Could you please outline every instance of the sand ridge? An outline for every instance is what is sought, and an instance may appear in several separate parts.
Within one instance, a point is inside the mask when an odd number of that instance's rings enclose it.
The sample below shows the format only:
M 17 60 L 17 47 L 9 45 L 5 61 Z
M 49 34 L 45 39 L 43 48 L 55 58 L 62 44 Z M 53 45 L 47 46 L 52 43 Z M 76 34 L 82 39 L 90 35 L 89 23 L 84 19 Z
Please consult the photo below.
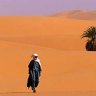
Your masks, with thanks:
M 0 34 L 1 32 L 0 39 L 2 41 L 8 41 L 25 43 L 30 44 L 37 45 L 45 47 L 58 49 L 63 50 L 84 50 L 84 43 L 87 41 L 82 39 L 81 40 L 81 36 L 84 31 L 90 26 L 94 25 L 94 26 L 96 25 L 96 21 L 74 20 L 70 19 L 66 19 L 66 18 L 62 20 L 63 19 L 58 18 L 48 17 L 30 17 L 32 16 L 26 17 L 26 16 L 24 17 L 0 17 L 0 22 L 1 20 L 0 27 Z M 73 46 L 70 45 L 73 44 Z M 18 23 L 19 21 L 19 25 Z
M 92 25 L 96 26 L 96 21 L 88 20 L 80 20 L 64 18 L 65 19 L 50 17 L 30 17 L 32 16 L 26 17 L 12 17 L 8 16 L 10 17 L 0 17 L 0 59 L 0 65 L 1 63 L 0 70 L 0 92 L 31 92 L 31 88 L 29 91 L 26 86 L 26 85 L 28 74 L 28 64 L 31 59 L 32 52 L 33 53 L 38 53 L 40 57 L 42 63 L 43 71 L 42 75 L 40 78 L 41 81 L 39 87 L 37 88 L 38 92 L 46 92 L 52 94 L 49 92 L 58 92 L 62 93 L 61 96 L 65 96 L 63 92 L 69 91 L 72 92 L 76 91 L 93 92 L 93 93 L 87 93 L 92 95 L 96 90 L 96 68 L 95 59 L 96 55 L 95 52 L 86 52 L 85 49 L 85 44 L 86 40 L 80 38 L 83 32 L 88 26 Z M 46 93 L 40 93 L 44 95 Z
M 78 10 L 74 10 L 70 11 L 66 11 L 58 13 L 52 16 L 55 16 L 53 17 L 66 18 L 76 19 L 83 20 L 96 20 L 96 10 L 92 11 L 88 11 Z

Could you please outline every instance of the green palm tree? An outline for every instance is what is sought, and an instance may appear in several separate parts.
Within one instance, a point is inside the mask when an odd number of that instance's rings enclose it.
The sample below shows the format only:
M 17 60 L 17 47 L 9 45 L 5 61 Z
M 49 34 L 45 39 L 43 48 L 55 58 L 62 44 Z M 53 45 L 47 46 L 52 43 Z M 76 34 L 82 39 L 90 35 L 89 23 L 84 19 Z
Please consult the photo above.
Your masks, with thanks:
M 84 32 L 82 35 L 82 38 L 86 38 L 85 37 L 89 39 L 87 39 L 88 41 L 86 44 L 87 47 L 87 44 L 91 43 L 90 44 L 89 46 L 91 49 L 87 51 L 96 51 L 95 42 L 96 44 L 96 27 L 92 26 L 90 27 L 85 31 Z

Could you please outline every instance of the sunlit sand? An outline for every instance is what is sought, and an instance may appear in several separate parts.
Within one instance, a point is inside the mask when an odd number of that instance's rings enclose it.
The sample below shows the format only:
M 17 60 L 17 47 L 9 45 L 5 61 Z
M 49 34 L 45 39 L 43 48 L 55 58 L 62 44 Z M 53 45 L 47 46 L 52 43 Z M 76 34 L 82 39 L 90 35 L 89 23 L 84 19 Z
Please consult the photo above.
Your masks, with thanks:
M 96 66 L 95 62 L 96 60 L 96 56 L 95 52 L 86 52 L 85 47 L 86 39 L 81 39 L 82 32 L 83 33 L 86 29 L 86 28 L 93 25 L 96 26 L 96 20 L 83 20 L 67 18 L 57 18 L 53 16 L 54 17 L 38 17 L 40 16 L 34 17 L 12 17 L 8 16 L 10 17 L 0 17 L 0 65 L 1 63 L 0 70 L 0 92 L 6 93 L 4 94 L 0 94 L 0 96 L 13 96 L 12 94 L 14 94 L 14 96 L 25 96 L 31 96 L 32 92 L 31 88 L 28 90 L 26 86 L 27 82 L 28 72 L 28 65 L 31 59 L 31 55 L 35 52 L 39 54 L 39 58 L 41 59 L 43 70 L 41 78 L 40 76 L 40 81 L 41 81 L 37 89 L 37 94 L 40 96 L 90 96 L 94 96 L 96 95 L 95 90 L 96 92 Z M 10 92 L 8 93 L 5 92 Z M 20 93 L 17 92 L 22 92 Z

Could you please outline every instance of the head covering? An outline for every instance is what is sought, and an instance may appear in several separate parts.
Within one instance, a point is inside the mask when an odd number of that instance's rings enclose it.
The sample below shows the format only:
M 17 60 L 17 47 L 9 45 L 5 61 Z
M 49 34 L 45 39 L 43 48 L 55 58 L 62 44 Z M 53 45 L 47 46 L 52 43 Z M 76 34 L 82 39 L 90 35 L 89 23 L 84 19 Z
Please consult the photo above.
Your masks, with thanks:
M 39 54 L 35 53 L 31 56 L 34 57 L 38 57 L 38 55 Z
M 32 58 L 37 57 L 35 61 L 37 61 L 40 65 L 42 68 L 41 63 L 39 58 L 38 60 L 38 55 L 39 54 L 35 53 L 31 56 L 34 57 Z

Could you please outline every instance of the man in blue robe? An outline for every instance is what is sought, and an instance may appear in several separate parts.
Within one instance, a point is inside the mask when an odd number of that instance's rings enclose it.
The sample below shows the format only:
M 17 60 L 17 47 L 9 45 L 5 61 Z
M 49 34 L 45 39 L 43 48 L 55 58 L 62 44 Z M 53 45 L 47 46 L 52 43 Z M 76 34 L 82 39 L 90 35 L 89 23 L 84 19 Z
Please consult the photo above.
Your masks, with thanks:
M 34 60 L 31 60 L 28 66 L 29 68 L 29 75 L 27 85 L 28 88 L 31 87 L 34 93 L 35 91 L 36 93 L 36 87 L 38 86 L 39 82 L 39 78 L 41 74 L 42 69 L 41 68 L 41 64 L 39 59 L 38 58 L 38 54 L 34 54 L 32 55 L 33 59 Z

